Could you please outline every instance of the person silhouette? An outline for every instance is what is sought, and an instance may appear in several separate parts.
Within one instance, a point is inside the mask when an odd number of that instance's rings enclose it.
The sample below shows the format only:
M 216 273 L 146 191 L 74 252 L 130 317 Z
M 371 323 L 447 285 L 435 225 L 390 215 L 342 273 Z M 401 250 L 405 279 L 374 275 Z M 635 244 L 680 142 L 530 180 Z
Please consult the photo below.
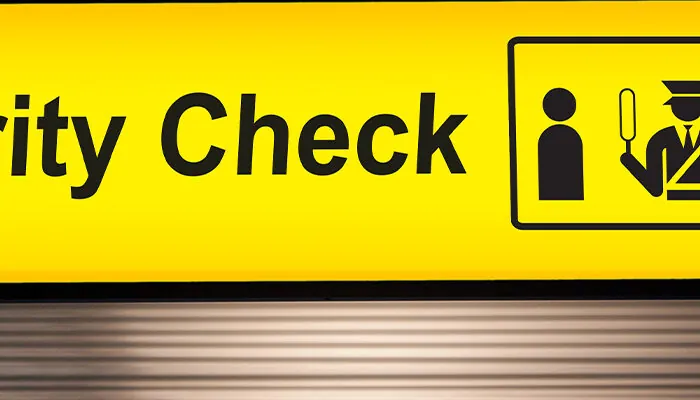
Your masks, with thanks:
M 677 123 L 662 129 L 655 133 L 649 140 L 646 147 L 646 167 L 631 151 L 629 143 L 627 149 L 620 157 L 621 162 L 643 187 L 654 197 L 661 197 L 666 190 L 666 200 L 700 200 L 700 191 L 696 188 L 700 181 L 700 159 L 696 154 L 700 148 L 700 134 L 697 126 L 700 119 L 700 81 L 673 81 L 662 81 L 674 96 L 663 104 L 671 106 L 671 113 L 678 119 Z M 670 188 L 666 187 L 679 172 L 680 176 L 676 181 L 681 187 Z M 687 166 L 684 172 L 680 172 L 683 166 Z M 686 183 L 691 185 L 682 188 Z
M 583 152 L 581 139 L 577 131 L 567 125 L 561 124 L 555 124 L 546 129 L 541 135 L 538 142 L 538 160 L 539 200 L 584 200 L 583 173 Z M 576 99 L 570 91 L 562 88 L 556 88 L 549 91 L 543 99 L 543 110 L 550 119 L 557 122 L 563 122 L 572 117 L 576 109 Z

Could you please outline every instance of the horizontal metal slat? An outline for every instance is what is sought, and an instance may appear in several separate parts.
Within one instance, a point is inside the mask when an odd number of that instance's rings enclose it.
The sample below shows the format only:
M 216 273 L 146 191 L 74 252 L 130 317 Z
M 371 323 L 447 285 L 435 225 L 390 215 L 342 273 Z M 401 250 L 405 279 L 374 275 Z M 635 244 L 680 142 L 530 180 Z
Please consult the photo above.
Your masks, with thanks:
M 0 304 L 0 399 L 250 399 L 322 399 L 513 399 L 623 399 L 700 398 L 700 301 L 499 301 L 456 302 L 158 303 Z

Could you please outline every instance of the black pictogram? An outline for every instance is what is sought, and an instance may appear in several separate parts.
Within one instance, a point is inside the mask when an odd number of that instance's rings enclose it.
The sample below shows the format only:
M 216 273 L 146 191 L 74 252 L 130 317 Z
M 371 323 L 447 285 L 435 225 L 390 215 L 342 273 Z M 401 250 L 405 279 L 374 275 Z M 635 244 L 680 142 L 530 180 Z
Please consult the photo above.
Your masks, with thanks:
M 678 180 L 678 183 L 700 183 L 700 161 L 692 155 L 698 150 L 699 139 L 696 134 L 691 133 L 693 122 L 700 118 L 700 81 L 663 81 L 674 96 L 663 104 L 671 106 L 672 113 L 682 123 L 677 126 L 671 126 L 661 129 L 652 136 L 646 147 L 646 168 L 631 151 L 631 143 L 636 133 L 629 139 L 625 138 L 621 129 L 621 134 L 627 143 L 626 152 L 621 155 L 621 162 L 627 169 L 652 196 L 658 197 L 663 194 L 665 185 L 687 164 L 687 169 Z M 700 190 L 667 190 L 667 200 L 700 200 Z M 620 113 L 622 119 L 623 107 L 621 100 L 620 105 Z M 627 91 L 634 93 L 631 89 L 624 89 L 623 92 Z M 666 156 L 666 165 L 664 165 L 664 151 Z M 666 179 L 664 182 L 664 168 L 666 172 Z M 633 105 L 633 110 L 637 107 Z M 634 125 L 636 130 L 636 121 Z
M 565 124 L 556 124 L 547 128 L 540 137 L 538 143 L 539 200 L 584 200 L 583 174 L 583 148 L 582 141 L 577 131 Z M 550 119 L 557 122 L 565 122 L 574 115 L 576 108 L 576 99 L 570 91 L 562 88 L 557 88 L 549 91 L 545 96 L 543 102 L 543 110 Z
M 517 229 L 538 230 L 684 229 L 700 230 L 700 219 L 697 214 L 688 215 L 688 220 L 678 220 L 678 215 L 653 215 L 654 210 L 644 209 L 639 214 L 639 218 L 623 213 L 618 220 L 607 211 L 600 213 L 591 204 L 604 204 L 605 198 L 594 198 L 598 203 L 590 203 L 597 193 L 604 194 L 591 188 L 600 188 L 600 178 L 611 177 L 602 184 L 609 187 L 622 188 L 632 196 L 663 196 L 669 200 L 700 200 L 700 139 L 698 130 L 700 117 L 700 75 L 683 77 L 649 76 L 649 83 L 664 84 L 674 96 L 664 104 L 671 106 L 669 114 L 678 122 L 656 132 L 645 146 L 636 135 L 637 126 L 636 97 L 646 100 L 649 92 L 622 88 L 629 86 L 622 81 L 634 81 L 634 77 L 622 79 L 618 88 L 600 86 L 607 94 L 597 100 L 576 92 L 580 86 L 580 77 L 572 76 L 572 83 L 565 89 L 556 84 L 544 88 L 542 110 L 552 124 L 534 129 L 524 121 L 534 121 L 529 117 L 516 116 L 516 92 L 530 103 L 522 108 L 533 113 L 532 88 L 538 86 L 530 72 L 518 72 L 516 54 L 527 54 L 530 48 L 546 47 L 555 53 L 561 46 L 586 48 L 622 46 L 634 49 L 642 46 L 665 48 L 672 46 L 691 46 L 700 51 L 700 37 L 631 37 L 594 36 L 590 37 L 514 37 L 508 43 L 508 74 L 510 137 L 511 222 Z M 621 100 L 623 95 L 632 98 L 632 106 L 623 110 L 620 102 L 620 135 L 625 144 L 624 152 L 610 148 L 591 147 L 588 137 L 598 145 L 613 141 L 601 140 L 599 135 L 610 135 L 608 125 L 591 132 L 578 123 L 596 117 L 588 110 L 601 108 L 601 102 L 607 106 L 610 101 Z M 600 166 L 619 168 L 613 171 L 586 175 L 584 202 L 584 167 L 583 148 L 587 142 L 586 151 L 596 155 L 587 157 L 586 163 L 596 162 Z M 532 151 L 531 144 L 536 144 L 536 157 L 529 154 L 520 161 L 519 151 Z M 520 185 L 539 185 L 539 191 L 519 190 Z M 623 131 L 622 115 L 627 118 L 629 130 Z M 613 207 L 619 207 L 619 198 L 611 198 Z M 538 168 L 531 169 L 529 160 L 536 160 Z M 524 162 L 527 167 L 521 174 L 518 166 Z M 612 93 L 620 94 L 619 99 L 607 97 Z M 553 203 L 550 218 L 545 210 Z M 546 72 L 538 71 L 538 77 L 546 78 Z M 639 189 L 629 189 L 631 181 L 633 186 L 639 184 Z M 593 60 L 594 68 L 599 68 L 598 61 Z M 660 206 L 659 213 L 670 209 Z M 611 115 L 604 111 L 607 122 Z M 663 201 L 658 204 L 679 204 Z M 533 200 L 542 204 L 535 207 Z M 530 141 L 535 136 L 536 143 Z

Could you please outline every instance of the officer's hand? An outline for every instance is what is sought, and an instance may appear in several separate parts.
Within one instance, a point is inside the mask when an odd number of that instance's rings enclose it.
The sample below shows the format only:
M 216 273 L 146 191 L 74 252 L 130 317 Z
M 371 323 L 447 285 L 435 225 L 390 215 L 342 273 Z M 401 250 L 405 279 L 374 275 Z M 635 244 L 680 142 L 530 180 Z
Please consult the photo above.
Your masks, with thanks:
M 622 164 L 626 166 L 628 166 L 632 164 L 635 159 L 633 155 L 630 153 L 623 153 L 620 158 Z

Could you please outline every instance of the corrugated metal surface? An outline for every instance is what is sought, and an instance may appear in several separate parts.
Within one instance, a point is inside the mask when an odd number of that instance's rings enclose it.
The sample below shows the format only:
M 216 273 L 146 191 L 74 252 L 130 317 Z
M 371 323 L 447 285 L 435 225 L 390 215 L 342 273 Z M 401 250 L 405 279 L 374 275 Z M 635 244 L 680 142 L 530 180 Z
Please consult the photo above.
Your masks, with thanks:
M 0 304 L 0 399 L 190 399 L 287 399 L 302 400 L 325 399 L 524 399 L 651 399 L 700 398 L 700 301 L 492 301 L 446 302 L 155 303 L 87 304 Z

